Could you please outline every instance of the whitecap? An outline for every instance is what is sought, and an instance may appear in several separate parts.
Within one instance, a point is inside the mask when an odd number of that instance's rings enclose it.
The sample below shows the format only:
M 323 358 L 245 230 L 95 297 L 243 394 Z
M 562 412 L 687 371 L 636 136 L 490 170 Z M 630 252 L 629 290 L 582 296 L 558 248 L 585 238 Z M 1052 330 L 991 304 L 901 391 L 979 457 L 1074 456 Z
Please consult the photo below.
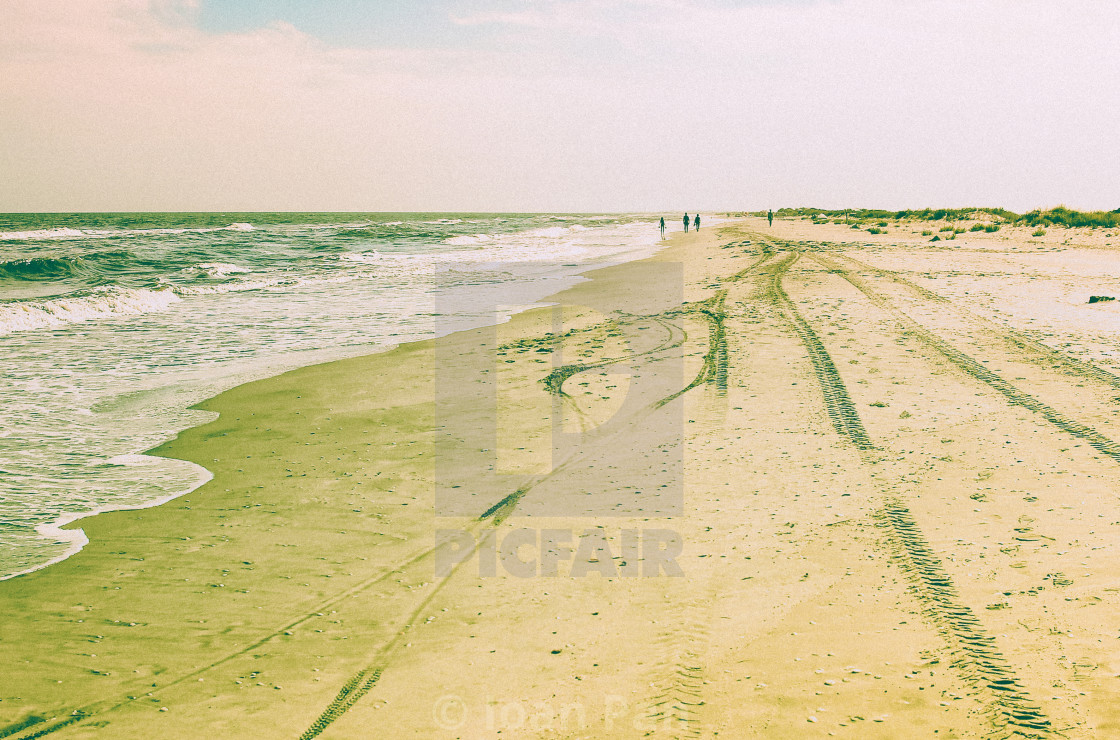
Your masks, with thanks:
M 299 284 L 305 281 L 295 278 L 284 278 L 280 279 L 269 279 L 245 280 L 218 285 L 200 286 L 175 286 L 172 291 L 179 296 L 192 296 L 213 295 L 266 289 L 281 286 L 289 286 Z
M 87 235 L 80 230 L 71 228 L 56 228 L 48 229 L 27 231 L 5 232 L 0 232 L 0 240 L 41 240 L 57 239 L 80 238 Z
M 166 309 L 180 300 L 174 291 L 167 289 L 136 289 L 110 286 L 95 289 L 90 294 L 78 297 L 68 297 L 42 301 L 22 301 L 0 304 L 0 335 L 21 331 L 50 328 L 88 320 L 107 318 L 120 315 L 138 315 Z
M 186 268 L 200 271 L 210 277 L 219 278 L 227 277 L 232 274 L 248 273 L 252 270 L 229 263 L 216 263 L 203 263 L 199 264 L 193 268 Z
M 233 223 L 226 227 L 226 230 L 235 231 L 240 231 L 247 232 L 255 230 L 254 226 L 249 223 Z

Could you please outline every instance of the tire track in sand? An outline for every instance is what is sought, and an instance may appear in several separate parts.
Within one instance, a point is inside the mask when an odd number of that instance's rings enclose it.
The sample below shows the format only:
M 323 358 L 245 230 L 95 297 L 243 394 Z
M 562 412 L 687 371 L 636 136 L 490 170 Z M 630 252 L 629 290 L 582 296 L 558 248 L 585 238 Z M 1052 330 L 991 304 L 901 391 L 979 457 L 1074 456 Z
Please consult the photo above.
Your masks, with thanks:
M 726 318 L 726 303 L 727 289 L 721 289 L 712 297 L 694 306 L 694 310 L 702 315 L 708 324 L 709 347 L 703 359 L 701 369 L 693 380 L 682 389 L 656 402 L 655 408 L 659 408 L 671 402 L 694 388 L 707 383 L 714 384 L 717 394 L 725 395 L 727 390 L 729 363 L 725 326 Z
M 1010 663 L 999 651 L 995 639 L 986 633 L 981 622 L 967 605 L 963 604 L 950 576 L 922 533 L 911 512 L 900 498 L 886 492 L 883 507 L 874 515 L 884 530 L 892 560 L 903 574 L 927 621 L 932 624 L 945 641 L 954 667 L 963 680 L 982 701 L 991 728 L 987 736 L 993 740 L 1020 738 L 1043 740 L 1057 735 L 1039 706 L 1031 701 Z M 823 345 L 782 288 L 781 279 L 800 254 L 792 250 L 790 255 L 773 264 L 763 295 L 777 306 L 806 347 L 836 431 L 854 443 L 866 465 L 876 461 L 875 448 L 868 437 L 850 400 L 843 382 Z
M 82 723 L 113 712 L 164 692 L 247 654 L 252 651 L 316 618 L 322 617 L 332 607 L 377 585 L 434 555 L 438 548 L 429 546 L 400 563 L 349 588 L 343 590 L 319 602 L 309 610 L 237 649 L 207 664 L 180 675 L 147 691 L 137 691 L 136 697 L 114 700 L 104 700 L 87 704 L 72 711 L 67 715 L 55 715 L 51 717 L 32 717 L 0 729 L 0 738 L 15 740 L 30 740 L 43 737 L 78 723 Z M 62 720 L 43 728 L 44 723 L 60 719 Z
M 936 350 L 967 375 L 982 382 L 1002 394 L 1009 403 L 1025 408 L 1039 415 L 1058 428 L 1077 438 L 1085 441 L 1094 449 L 1120 463 L 1120 444 L 1088 426 L 1067 416 L 1060 411 L 1018 388 L 970 356 L 954 347 L 895 306 L 889 299 L 876 291 L 859 276 L 828 258 L 814 254 L 813 259 L 824 267 L 839 275 L 855 287 L 877 306 L 892 315 L 905 330 Z
M 712 606 L 715 602 L 714 593 L 705 598 L 698 598 L 685 601 L 672 600 L 668 606 L 670 626 L 658 634 L 655 644 L 663 657 L 655 672 L 660 676 L 650 683 L 656 693 L 648 700 L 641 720 L 644 737 L 667 738 L 686 740 L 703 737 L 703 727 L 700 712 L 704 704 L 703 691 L 705 680 L 703 660 L 708 646 Z
M 585 370 L 596 369 L 639 357 L 650 357 L 682 344 L 688 339 L 685 330 L 667 319 L 698 311 L 707 317 L 709 328 L 709 350 L 705 358 L 705 364 L 697 380 L 714 383 L 718 389 L 727 390 L 727 345 L 723 330 L 725 291 L 719 291 L 714 297 L 698 304 L 688 304 L 660 316 L 644 317 L 662 325 L 667 330 L 667 338 L 652 349 L 622 358 L 562 366 L 541 380 L 550 393 L 564 397 L 563 384 L 566 379 Z M 413 612 L 393 639 L 375 652 L 366 666 L 345 683 L 334 699 L 298 740 L 314 740 L 371 690 L 402 640 L 443 586 L 472 560 L 469 556 L 460 560 Z M 478 551 L 496 532 L 498 527 L 513 513 L 520 502 L 536 485 L 562 472 L 576 462 L 574 456 L 562 462 L 545 475 L 533 479 L 500 500 L 478 517 L 477 522 L 490 525 L 476 541 L 472 554 Z M 688 706 L 687 695 L 693 684 L 678 683 L 667 686 L 662 703 L 668 708 L 685 713 Z M 669 401 L 655 403 L 639 411 L 627 422 L 631 422 L 660 408 Z M 698 668 L 681 664 L 674 673 L 680 681 Z M 695 381 L 670 399 L 686 392 L 699 384 Z
M 770 265 L 766 272 L 768 279 L 764 287 L 764 297 L 775 306 L 798 335 L 809 355 L 816 378 L 824 396 L 826 410 L 837 433 L 846 438 L 859 450 L 872 450 L 874 447 L 851 400 L 845 385 L 829 354 L 814 330 L 802 316 L 781 286 L 782 277 L 800 256 L 799 252 L 791 251 L 787 256 Z
M 976 314 L 944 297 L 890 270 L 873 266 L 849 255 L 831 255 L 828 260 L 851 263 L 861 270 L 892 281 L 920 297 L 943 306 L 951 307 L 958 315 L 980 326 L 1008 345 L 1018 350 L 1026 350 L 1029 354 L 1024 358 L 1075 376 L 1094 379 L 1120 391 L 1120 376 L 1098 366 L 1090 361 L 1071 356 L 1029 336 L 1023 332 L 1003 326 L 991 320 Z M 837 269 L 845 269 L 841 264 Z

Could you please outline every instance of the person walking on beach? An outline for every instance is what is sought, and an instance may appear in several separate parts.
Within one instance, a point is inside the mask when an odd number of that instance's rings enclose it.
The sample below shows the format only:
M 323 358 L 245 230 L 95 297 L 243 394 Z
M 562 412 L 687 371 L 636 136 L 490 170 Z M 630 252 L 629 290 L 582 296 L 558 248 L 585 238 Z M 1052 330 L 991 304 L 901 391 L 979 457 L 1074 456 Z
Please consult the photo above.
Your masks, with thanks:
M 700 223 L 701 221 L 700 216 L 697 212 L 694 219 L 694 230 L 698 232 L 700 228 Z
M 768 218 L 769 226 L 772 227 L 773 218 L 773 214 L 772 210 L 768 210 Z
M 685 213 L 683 218 L 684 232 L 688 232 L 689 225 L 690 221 L 689 217 L 687 213 Z
M 666 226 L 664 217 L 661 217 L 660 222 L 660 229 L 661 237 L 664 238 L 665 230 Z

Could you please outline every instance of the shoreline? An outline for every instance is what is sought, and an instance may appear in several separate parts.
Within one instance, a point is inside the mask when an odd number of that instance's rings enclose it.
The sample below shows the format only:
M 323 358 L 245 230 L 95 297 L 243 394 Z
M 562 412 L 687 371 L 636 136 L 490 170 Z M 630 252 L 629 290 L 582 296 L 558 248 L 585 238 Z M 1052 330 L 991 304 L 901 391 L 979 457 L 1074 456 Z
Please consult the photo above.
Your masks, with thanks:
M 258 483 L 275 475 L 252 474 L 248 479 L 211 457 L 208 450 L 193 452 L 189 449 L 219 434 L 247 433 L 246 441 L 253 445 L 253 429 L 238 422 L 236 417 L 251 417 L 265 410 L 285 415 L 284 405 L 276 403 L 261 405 L 232 400 L 263 394 L 271 397 L 277 388 L 293 383 L 306 385 L 309 377 L 327 376 L 352 382 L 356 367 L 413 368 L 395 371 L 398 381 L 407 383 L 416 373 L 416 361 L 431 351 L 436 340 L 430 338 L 403 344 L 390 350 L 300 367 L 271 377 L 236 386 L 193 407 L 199 410 L 217 412 L 211 420 L 181 431 L 177 436 L 146 453 L 152 456 L 183 460 L 204 467 L 213 477 L 194 490 L 157 505 L 104 512 L 80 519 L 88 543 L 77 553 L 52 565 L 0 583 L 0 599 L 8 610 L 11 625 L 20 625 L 27 639 L 4 643 L 16 652 L 26 656 L 37 669 L 23 676 L 25 687 L 37 686 L 41 699 L 12 705 L 11 697 L 27 694 L 27 689 L 14 691 L 8 681 L 0 680 L 0 710 L 16 710 L 18 717 L 5 711 L 0 726 L 20 720 L 23 715 L 52 716 L 63 709 L 50 707 L 58 699 L 68 708 L 63 714 L 102 706 L 105 688 L 97 685 L 106 681 L 82 681 L 81 674 L 122 676 L 126 683 L 137 669 L 125 670 L 78 667 L 89 663 L 80 645 L 87 642 L 85 620 L 54 613 L 56 604 L 86 605 L 78 611 L 132 612 L 140 604 L 149 616 L 111 619 L 108 624 L 155 625 L 155 616 L 164 625 L 160 628 L 166 656 L 176 654 L 174 663 L 183 665 L 174 673 L 192 675 L 201 636 L 197 628 L 183 622 L 183 611 L 190 612 L 226 589 L 216 578 L 199 574 L 212 568 L 202 556 L 226 538 L 220 534 L 231 506 L 239 510 L 260 508 Z M 585 293 L 606 274 L 615 274 L 663 254 L 679 245 L 679 235 L 669 238 L 655 256 L 608 266 L 594 266 L 575 277 L 570 286 L 559 293 L 547 296 L 537 303 L 550 303 L 559 295 L 572 292 Z M 446 337 L 459 337 L 473 343 L 475 337 L 499 330 L 513 323 L 533 322 L 527 316 L 551 312 L 551 307 L 535 307 L 512 315 L 505 322 L 453 332 Z M 239 644 L 251 634 L 274 634 L 269 615 L 249 612 L 238 618 L 226 617 L 235 623 L 250 618 L 246 626 L 235 630 L 234 639 Z M 135 642 L 124 634 L 121 650 L 128 653 L 139 648 L 143 650 L 124 664 L 139 666 L 139 674 L 155 676 L 167 669 L 150 666 L 154 656 L 147 653 L 145 638 L 131 648 L 124 646 Z M 266 548 L 275 536 L 267 522 L 247 523 L 254 549 Z M 192 593 L 170 599 L 179 605 L 168 613 L 166 604 L 151 600 L 154 592 L 177 593 L 181 588 L 172 586 L 176 580 Z M 77 668 L 77 680 L 64 678 L 65 693 L 47 688 L 55 681 L 44 676 L 57 670 L 70 674 Z M 43 627 L 50 623 L 51 654 L 58 654 L 64 663 L 43 659 L 44 654 L 35 646 L 40 638 L 49 638 Z M 396 446 L 394 440 L 414 424 L 400 418 L 401 430 L 386 432 L 388 449 Z M 230 570 L 244 558 L 244 553 L 220 558 Z M 267 581 L 285 583 L 289 578 L 271 567 Z M 394 529 L 389 541 L 407 542 L 412 536 Z M 306 398 L 319 392 L 315 382 L 296 395 Z M 291 563 L 300 571 L 315 559 L 302 557 Z M 430 387 L 422 383 L 423 391 L 411 386 L 410 393 L 431 397 Z M 134 590 L 137 578 L 148 583 L 143 594 Z M 246 482 L 235 487 L 229 485 L 230 475 Z M 120 580 L 121 566 L 132 575 L 125 581 Z M 339 478 L 330 474 L 321 480 L 329 485 Z M 270 559 L 254 556 L 251 563 L 268 563 Z M 391 544 L 386 562 L 397 559 Z M 207 541 L 201 549 L 191 543 L 200 538 Z M 214 581 L 200 591 L 192 584 Z M 180 558 L 180 551 L 192 552 L 187 561 Z M 183 596 L 197 603 L 197 607 L 187 606 Z M 294 489 L 291 494 L 300 499 L 305 495 Z M 236 505 L 246 495 L 251 503 Z M 121 698 L 129 691 L 123 688 L 116 692 Z M 397 502 L 399 507 L 411 504 L 412 500 Z M 234 602 L 228 608 L 243 611 Z M 101 647 L 97 655 L 104 655 L 107 647 Z M 374 536 L 368 530 L 361 539 Z M 238 565 L 243 570 L 259 567 Z M 112 606 L 98 606 L 107 600 Z M 126 699 L 126 707 L 136 703 Z M 278 511 L 275 502 L 268 507 Z M 13 655 L 6 656 L 24 664 Z
M 213 479 L 213 473 L 202 466 L 190 461 L 159 457 L 142 452 L 132 456 L 160 461 L 171 460 L 191 465 L 206 475 L 199 476 L 202 480 L 196 485 L 180 493 L 175 493 L 139 505 L 125 505 L 114 507 L 102 507 L 86 512 L 78 512 L 66 514 L 51 522 L 40 525 L 34 530 L 43 537 L 53 537 L 62 542 L 71 541 L 70 547 L 63 553 L 40 565 L 0 577 L 1 582 L 28 575 L 64 561 L 77 554 L 90 542 L 82 528 L 70 529 L 70 525 L 87 518 L 118 511 L 137 511 L 157 507 L 193 492 Z
M 137 504 L 107 504 L 88 511 L 62 513 L 56 519 L 36 526 L 35 530 L 40 536 L 68 543 L 65 551 L 42 563 L 0 577 L 0 582 L 24 576 L 62 562 L 80 552 L 89 542 L 82 528 L 69 528 L 75 522 L 111 512 L 149 509 L 192 493 L 212 478 L 211 472 L 203 466 L 184 460 L 175 460 L 198 469 L 195 477 L 203 480 L 187 489 Z M 373 344 L 355 348 L 344 346 L 314 350 L 303 350 L 297 355 L 325 355 L 325 357 L 294 365 L 289 362 L 272 361 L 271 365 L 280 365 L 281 369 L 271 370 L 264 367 L 233 373 L 213 385 L 217 390 L 208 391 L 205 397 L 184 406 L 183 410 L 196 410 L 203 403 L 239 386 L 269 379 L 308 367 L 393 351 L 401 345 L 441 338 L 449 333 L 490 325 L 486 323 L 476 326 L 471 323 L 463 327 L 452 328 L 444 333 L 437 331 L 431 335 L 377 345 Z M 585 273 L 604 268 L 646 259 L 651 255 L 618 261 L 608 260 L 603 264 L 589 265 L 583 270 L 555 279 L 566 285 L 559 290 L 564 290 L 584 279 Z M 206 423 L 204 419 L 187 427 L 171 427 L 164 432 L 164 439 L 154 446 L 124 454 L 162 461 L 169 459 L 150 454 L 187 429 Z M 558 290 L 527 302 L 503 307 L 503 311 L 492 318 L 495 325 L 508 322 L 514 314 L 535 308 Z M 654 254 L 666 247 L 658 246 Z M 650 223 L 651 228 L 656 229 L 656 224 Z M 273 359 L 284 359 L 288 356 Z

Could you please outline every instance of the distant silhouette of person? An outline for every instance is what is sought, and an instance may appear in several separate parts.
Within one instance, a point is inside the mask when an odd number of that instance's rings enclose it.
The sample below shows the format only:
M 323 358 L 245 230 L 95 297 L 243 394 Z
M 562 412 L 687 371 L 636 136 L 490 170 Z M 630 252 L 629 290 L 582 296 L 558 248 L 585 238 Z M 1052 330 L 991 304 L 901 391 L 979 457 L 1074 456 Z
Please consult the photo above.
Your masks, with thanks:
M 701 220 L 700 216 L 697 212 L 694 219 L 694 230 L 699 232 Z
M 769 226 L 773 227 L 772 226 L 773 218 L 773 212 L 772 210 L 768 210 L 768 218 Z
M 685 213 L 683 218 L 684 232 L 688 232 L 690 220 L 688 215 L 689 214 Z
M 660 230 L 662 238 L 664 237 L 666 226 L 664 217 L 661 217 L 660 222 Z

